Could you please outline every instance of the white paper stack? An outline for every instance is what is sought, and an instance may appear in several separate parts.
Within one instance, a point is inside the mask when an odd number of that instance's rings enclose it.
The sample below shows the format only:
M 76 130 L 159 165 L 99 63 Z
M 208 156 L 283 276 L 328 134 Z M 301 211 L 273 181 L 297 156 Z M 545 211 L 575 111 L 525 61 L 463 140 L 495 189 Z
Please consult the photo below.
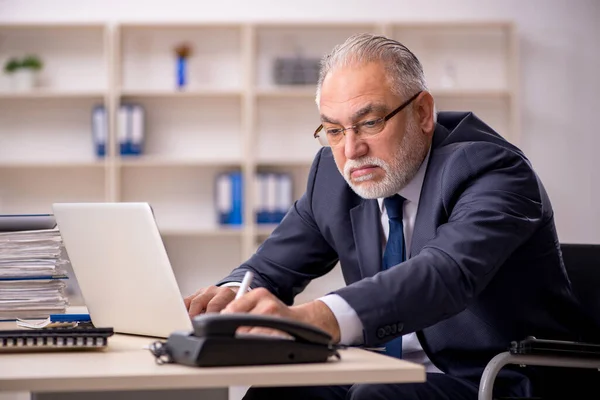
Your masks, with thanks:
M 0 232 L 0 320 L 48 318 L 49 314 L 64 313 L 69 301 L 65 295 L 65 280 L 67 276 L 64 268 L 68 262 L 64 256 L 64 249 L 60 232 L 56 229 L 9 232 Z

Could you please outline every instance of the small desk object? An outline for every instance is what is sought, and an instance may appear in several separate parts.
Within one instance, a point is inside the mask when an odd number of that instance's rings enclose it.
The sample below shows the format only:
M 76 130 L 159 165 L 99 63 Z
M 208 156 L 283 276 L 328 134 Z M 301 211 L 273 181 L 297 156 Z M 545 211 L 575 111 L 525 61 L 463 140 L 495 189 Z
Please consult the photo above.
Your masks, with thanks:
M 55 392 L 102 391 L 111 390 L 148 390 L 169 389 L 220 388 L 232 386 L 275 386 L 326 385 L 364 383 L 396 383 L 425 382 L 424 366 L 360 349 L 352 348 L 340 350 L 341 360 L 334 359 L 330 362 L 306 364 L 223 367 L 193 367 L 176 364 L 157 365 L 154 356 L 147 347 L 157 339 L 153 338 L 116 334 L 109 338 L 107 347 L 103 350 L 60 352 L 35 352 L 0 354 L 0 391 Z

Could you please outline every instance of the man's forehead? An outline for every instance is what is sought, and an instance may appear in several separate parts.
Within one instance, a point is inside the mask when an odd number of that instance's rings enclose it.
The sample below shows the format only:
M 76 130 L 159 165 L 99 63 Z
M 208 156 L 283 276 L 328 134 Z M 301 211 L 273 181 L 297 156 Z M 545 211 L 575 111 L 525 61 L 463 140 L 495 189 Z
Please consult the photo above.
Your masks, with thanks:
M 371 101 L 381 101 L 393 95 L 389 84 L 382 68 L 377 65 L 370 64 L 362 67 L 345 67 L 332 70 L 324 79 L 321 89 L 320 107 L 335 106 L 335 104 L 364 102 Z

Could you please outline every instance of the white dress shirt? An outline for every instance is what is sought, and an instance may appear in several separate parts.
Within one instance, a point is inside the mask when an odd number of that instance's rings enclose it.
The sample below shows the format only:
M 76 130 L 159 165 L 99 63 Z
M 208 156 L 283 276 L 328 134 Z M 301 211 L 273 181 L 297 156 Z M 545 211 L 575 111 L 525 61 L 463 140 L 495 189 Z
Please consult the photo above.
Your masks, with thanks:
M 329 307 L 336 318 L 340 328 L 341 338 L 340 343 L 350 345 L 358 345 L 363 343 L 363 325 L 353 308 L 339 295 L 331 294 L 317 299 L 323 302 Z M 416 175 L 398 194 L 406 199 L 403 205 L 403 228 L 407 257 L 410 258 L 410 249 L 412 237 L 421 191 L 430 153 L 428 153 Z M 415 333 L 411 333 L 402 336 L 402 359 L 424 365 L 427 372 L 443 373 L 433 365 L 422 348 Z M 389 220 L 384 206 L 383 199 L 378 199 L 381 212 L 381 225 L 384 235 L 384 248 L 389 235 Z

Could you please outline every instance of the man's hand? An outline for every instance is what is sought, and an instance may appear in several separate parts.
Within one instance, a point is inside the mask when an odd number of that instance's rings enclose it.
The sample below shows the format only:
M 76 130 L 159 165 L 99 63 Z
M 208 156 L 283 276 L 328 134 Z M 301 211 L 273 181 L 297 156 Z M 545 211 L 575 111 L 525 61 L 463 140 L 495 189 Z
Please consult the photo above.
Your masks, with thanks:
M 200 289 L 195 293 L 183 299 L 190 318 L 202 313 L 220 312 L 234 299 L 239 288 L 237 287 L 224 287 L 212 286 Z
M 245 313 L 274 316 L 292 319 L 312 325 L 323 330 L 331 335 L 335 343 L 339 342 L 340 338 L 340 333 L 339 326 L 335 317 L 329 308 L 323 303 L 319 301 L 314 301 L 304 304 L 298 306 L 288 307 L 266 289 L 262 288 L 257 288 L 245 294 L 240 298 L 229 303 L 222 312 L 225 313 Z M 265 334 L 278 334 L 277 331 L 257 327 L 250 329 L 241 329 L 242 332 Z

